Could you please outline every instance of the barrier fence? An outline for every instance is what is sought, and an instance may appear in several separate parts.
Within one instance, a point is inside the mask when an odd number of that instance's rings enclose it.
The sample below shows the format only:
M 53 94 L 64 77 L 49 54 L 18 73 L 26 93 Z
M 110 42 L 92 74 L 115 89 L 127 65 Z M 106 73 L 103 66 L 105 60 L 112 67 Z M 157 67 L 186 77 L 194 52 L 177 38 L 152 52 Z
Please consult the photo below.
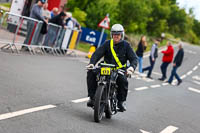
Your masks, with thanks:
M 12 52 L 16 52 L 19 53 L 22 51 L 28 51 L 32 54 L 40 53 L 42 54 L 51 53 L 54 55 L 64 55 L 69 51 L 73 52 L 73 50 L 76 46 L 79 41 L 81 36 L 81 32 L 79 30 L 64 28 L 60 26 L 50 23 L 47 24 L 32 18 L 19 15 L 8 12 L 6 12 L 1 16 L 0 21 L 0 44 L 4 44 L 1 48 L 2 50 L 7 49 L 11 49 Z

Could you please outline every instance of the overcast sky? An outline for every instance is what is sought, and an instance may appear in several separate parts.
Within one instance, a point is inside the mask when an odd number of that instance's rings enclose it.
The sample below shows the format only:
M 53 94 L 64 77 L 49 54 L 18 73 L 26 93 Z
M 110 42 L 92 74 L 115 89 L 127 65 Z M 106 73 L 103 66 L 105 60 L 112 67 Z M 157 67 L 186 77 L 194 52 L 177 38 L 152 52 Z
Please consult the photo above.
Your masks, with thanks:
M 196 19 L 200 20 L 200 0 L 177 0 L 177 2 L 178 2 L 180 7 L 185 8 L 187 12 L 188 12 L 190 8 L 193 8 L 193 11 Z

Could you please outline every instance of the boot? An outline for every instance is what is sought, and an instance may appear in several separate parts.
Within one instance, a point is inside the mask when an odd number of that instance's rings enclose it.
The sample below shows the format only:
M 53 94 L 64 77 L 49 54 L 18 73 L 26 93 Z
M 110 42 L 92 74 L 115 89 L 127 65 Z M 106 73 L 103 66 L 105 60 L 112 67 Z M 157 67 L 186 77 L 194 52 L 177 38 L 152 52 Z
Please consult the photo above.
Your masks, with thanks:
M 91 97 L 87 103 L 88 108 L 89 107 L 93 107 L 94 105 L 94 99 L 91 99 Z
M 118 104 L 119 111 L 122 112 L 126 111 L 126 108 L 125 103 L 126 105 L 125 101 L 119 101 Z

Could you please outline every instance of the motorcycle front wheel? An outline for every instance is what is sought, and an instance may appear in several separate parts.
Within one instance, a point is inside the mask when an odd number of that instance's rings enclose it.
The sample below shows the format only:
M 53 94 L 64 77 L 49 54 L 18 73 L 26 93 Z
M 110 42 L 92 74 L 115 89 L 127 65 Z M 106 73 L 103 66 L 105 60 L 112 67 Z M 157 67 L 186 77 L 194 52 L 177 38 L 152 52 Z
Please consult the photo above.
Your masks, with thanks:
M 100 122 L 103 116 L 104 111 L 106 104 L 106 99 L 105 101 L 106 97 L 105 86 L 103 85 L 99 85 L 97 88 L 95 96 L 94 111 L 94 121 L 96 122 Z

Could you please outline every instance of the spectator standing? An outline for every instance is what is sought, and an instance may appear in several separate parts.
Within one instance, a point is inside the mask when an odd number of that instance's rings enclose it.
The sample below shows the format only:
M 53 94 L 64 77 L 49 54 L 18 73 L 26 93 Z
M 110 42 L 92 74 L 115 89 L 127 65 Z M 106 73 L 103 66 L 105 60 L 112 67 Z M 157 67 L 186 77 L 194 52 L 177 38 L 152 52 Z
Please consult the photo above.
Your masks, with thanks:
M 147 78 L 148 78 L 152 79 L 151 74 L 155 64 L 156 60 L 156 59 L 158 56 L 158 45 L 160 44 L 160 40 L 158 39 L 156 39 L 154 44 L 152 46 L 149 59 L 150 63 L 150 66 L 149 66 L 145 68 L 143 68 L 142 72 L 148 71 Z
M 161 67 L 162 77 L 158 79 L 162 81 L 163 81 L 167 78 L 166 73 L 167 73 L 167 69 L 168 65 L 172 62 L 174 53 L 174 50 L 172 45 L 171 42 L 167 42 L 167 50 L 163 51 L 162 50 L 163 56 L 162 60 L 163 64 L 162 62 L 160 69 Z
M 55 32 L 59 30 L 58 27 L 50 25 L 49 24 L 48 30 L 44 43 L 45 46 L 53 46 L 54 43 L 56 39 L 57 35 L 56 36 L 57 32 Z M 60 13 L 60 14 L 56 16 L 49 20 L 49 23 L 55 24 L 60 26 L 64 27 L 64 20 L 66 16 L 67 15 L 63 12 Z
M 51 13 L 48 9 L 48 3 L 45 3 L 43 6 L 42 12 L 42 16 L 46 19 L 48 20 L 51 19 Z
M 78 21 L 74 18 L 73 18 L 71 13 L 69 12 L 67 12 L 66 26 L 71 29 L 75 29 L 76 28 L 81 31 L 81 26 Z
M 44 19 L 44 17 L 42 15 L 42 8 L 46 1 L 47 0 L 40 0 L 35 4 L 34 4 L 31 10 L 30 17 L 31 18 L 38 20 L 40 20 L 46 23 L 48 23 L 48 21 Z M 27 35 L 25 41 L 24 39 L 24 44 L 30 44 L 31 40 L 31 36 L 34 28 L 35 22 L 31 20 L 28 20 L 27 25 Z M 34 39 L 36 39 L 35 41 L 37 44 L 39 40 L 40 40 L 39 36 Z M 22 47 L 22 50 L 27 50 L 27 47 Z M 39 30 L 38 32 L 40 32 Z
M 57 7 L 54 7 L 51 12 L 51 18 L 52 18 L 58 15 L 59 13 L 59 11 Z
M 146 49 L 147 45 L 146 38 L 146 36 L 142 36 L 137 48 L 136 53 L 138 57 L 139 65 L 139 73 L 142 74 L 142 70 L 143 58 L 143 54 Z
M 173 70 L 172 68 L 170 79 L 169 77 L 168 83 L 170 83 L 171 84 L 173 80 L 174 75 L 177 80 L 178 82 L 177 86 L 178 84 L 179 86 L 182 82 L 182 81 L 176 71 L 177 71 L 177 69 L 181 66 L 183 59 L 184 55 L 184 51 L 182 47 L 182 44 L 179 44 L 179 49 L 175 57 L 173 64 Z

